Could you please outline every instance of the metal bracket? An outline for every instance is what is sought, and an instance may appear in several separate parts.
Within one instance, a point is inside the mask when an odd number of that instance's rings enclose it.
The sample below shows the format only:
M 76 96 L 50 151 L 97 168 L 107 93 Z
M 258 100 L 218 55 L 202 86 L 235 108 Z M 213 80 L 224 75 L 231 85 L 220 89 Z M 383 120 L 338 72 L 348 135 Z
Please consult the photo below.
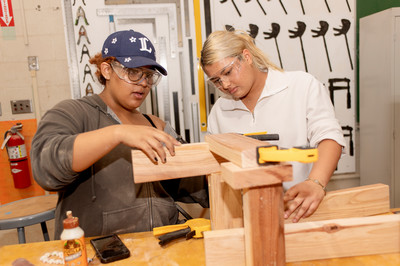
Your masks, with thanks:
M 28 56 L 28 67 L 30 71 L 33 70 L 38 71 L 39 69 L 38 57 L 36 56 Z

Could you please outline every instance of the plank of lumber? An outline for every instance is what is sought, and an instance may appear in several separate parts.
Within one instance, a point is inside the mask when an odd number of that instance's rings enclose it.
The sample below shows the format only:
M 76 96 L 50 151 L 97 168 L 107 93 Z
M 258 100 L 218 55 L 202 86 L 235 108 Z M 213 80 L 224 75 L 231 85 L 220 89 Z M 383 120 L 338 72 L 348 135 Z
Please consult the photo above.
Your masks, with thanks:
M 210 203 L 210 217 L 212 230 L 227 229 L 232 228 L 243 227 L 242 195 L 240 190 L 236 190 L 231 187 L 226 183 L 222 180 L 221 173 L 217 172 L 211 174 L 208 178 L 209 189 Z
M 206 262 L 206 266 L 226 266 L 241 265 L 245 265 L 244 236 L 244 227 L 238 228 L 208 231 L 203 232 L 204 236 L 204 243 Z
M 186 177 L 205 175 L 215 172 L 220 172 L 220 165 L 217 159 L 209 150 L 209 145 L 206 143 L 194 143 L 192 144 L 186 144 L 175 147 L 175 156 L 171 156 L 166 149 L 167 158 L 167 162 L 165 163 L 158 162 L 157 164 L 153 163 L 147 156 L 147 155 L 140 150 L 132 150 L 132 158 L 134 177 L 134 183 L 140 183 L 171 179 Z
M 206 135 L 205 140 L 209 145 L 211 152 L 212 152 L 243 168 L 258 167 L 256 151 L 256 147 L 268 145 L 268 143 L 238 134 L 234 133 L 226 133 L 224 134 L 220 134 Z
M 309 217 L 301 219 L 299 222 L 313 221 L 333 219 L 353 217 L 362 217 L 386 213 L 390 212 L 389 186 L 384 184 L 374 184 L 369 185 L 345 189 L 328 192 L 316 211 Z M 294 216 L 293 213 L 289 218 L 285 220 L 285 223 L 291 223 Z
M 347 257 L 391 253 L 400 253 L 400 214 L 384 215 L 319 221 L 289 224 L 285 224 L 285 238 L 286 262 L 292 262 L 333 258 Z M 204 232 L 204 236 L 206 260 L 206 265 L 245 265 L 245 251 L 244 228 L 230 229 Z M 231 255 L 235 258 L 235 263 L 225 264 L 223 258 L 230 258 Z M 228 242 L 230 245 L 227 249 Z M 243 261 L 239 261 L 242 257 Z
M 283 191 L 282 182 L 274 185 L 245 189 L 243 191 L 243 214 L 245 234 L 245 251 L 246 265 L 285 265 L 284 221 L 283 216 L 284 209 L 283 198 Z
M 281 183 L 284 181 L 292 181 L 292 165 L 284 163 L 280 164 L 273 164 L 266 166 L 260 166 L 253 168 L 246 168 L 244 169 L 230 162 L 226 162 L 221 164 L 221 173 L 223 180 L 227 183 L 234 189 L 239 189 L 255 187 L 277 184 Z

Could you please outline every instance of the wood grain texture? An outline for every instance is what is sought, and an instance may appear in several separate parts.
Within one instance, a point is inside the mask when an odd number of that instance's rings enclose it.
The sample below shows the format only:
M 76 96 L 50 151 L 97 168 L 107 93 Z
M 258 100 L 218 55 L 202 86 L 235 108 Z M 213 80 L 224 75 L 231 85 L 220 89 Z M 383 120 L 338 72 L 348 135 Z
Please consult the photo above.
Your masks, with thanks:
M 244 228 L 235 228 L 233 229 L 226 229 L 213 231 L 209 231 L 203 232 L 204 236 L 204 241 L 206 264 L 208 266 L 228 266 L 245 265 L 244 238 Z
M 293 176 L 292 173 L 292 165 L 284 163 L 280 164 L 276 164 L 267 166 L 260 166 L 253 168 L 246 168 L 244 169 L 230 162 L 221 164 L 221 173 L 223 180 L 227 183 L 234 189 L 239 189 L 263 186 L 282 183 L 284 181 L 291 181 Z
M 141 150 L 132 150 L 132 157 L 134 181 L 136 183 L 140 183 L 179 178 L 204 175 L 220 171 L 220 165 L 217 158 L 209 151 L 209 147 L 207 143 L 196 143 L 192 144 L 186 144 L 175 147 L 175 156 L 171 156 L 166 149 L 167 158 L 167 162 L 163 163 L 159 162 L 155 165 Z
M 284 210 L 283 201 L 283 192 L 282 183 L 273 185 L 247 189 L 243 189 L 243 208 L 245 236 L 245 251 L 246 265 L 285 265 L 285 251 L 284 228 L 283 214 Z
M 369 185 L 345 189 L 328 192 L 316 211 L 310 217 L 301 219 L 299 222 L 314 221 L 332 219 L 369 216 L 379 214 L 388 213 L 390 209 L 389 188 L 386 184 L 372 184 L 374 185 Z M 285 220 L 285 223 L 291 223 L 294 213 L 289 218 Z
M 232 228 L 243 227 L 242 195 L 240 190 L 233 189 L 226 183 L 223 180 L 219 172 L 211 174 L 208 178 L 209 187 L 210 203 L 210 217 L 212 230 L 225 229 Z
M 346 257 L 386 254 L 393 254 L 393 260 L 399 262 L 400 260 L 400 214 L 393 215 L 385 215 L 339 219 L 332 220 L 308 222 L 293 224 L 285 224 L 285 240 L 286 262 L 297 262 L 315 260 L 327 260 L 324 262 L 312 264 L 313 265 L 329 265 L 330 259 L 334 258 L 338 262 L 347 260 L 350 264 L 334 264 L 337 265 L 365 265 L 363 264 L 351 264 L 358 261 L 360 257 L 357 259 L 350 259 Z M 218 258 L 233 256 L 236 258 L 236 262 L 230 265 L 246 265 L 244 260 L 239 262 L 239 259 L 245 256 L 245 251 L 244 228 L 231 229 L 214 231 L 210 231 L 204 234 L 206 261 L 207 265 L 227 265 Z M 374 259 L 378 259 L 381 263 L 371 263 L 367 259 L 368 265 L 399 265 L 397 264 L 383 264 L 384 260 L 380 258 L 385 256 L 370 256 Z M 231 244 L 229 250 L 224 247 L 229 243 Z M 308 265 L 295 263 L 287 265 Z M 337 258 L 346 258 L 341 260 Z M 211 237 L 212 241 L 208 242 Z
M 234 133 L 224 133 L 226 134 L 221 134 L 205 135 L 205 141 L 209 144 L 210 150 L 214 153 L 243 168 L 258 167 L 256 149 L 259 146 L 265 146 L 269 143 L 262 141 L 258 140 L 238 134 Z
M 54 209 L 55 209 L 58 199 L 58 195 L 46 195 L 44 196 L 39 196 L 23 199 L 0 206 L 0 220 L 4 220 L 17 218 L 27 216 L 33 215 Z

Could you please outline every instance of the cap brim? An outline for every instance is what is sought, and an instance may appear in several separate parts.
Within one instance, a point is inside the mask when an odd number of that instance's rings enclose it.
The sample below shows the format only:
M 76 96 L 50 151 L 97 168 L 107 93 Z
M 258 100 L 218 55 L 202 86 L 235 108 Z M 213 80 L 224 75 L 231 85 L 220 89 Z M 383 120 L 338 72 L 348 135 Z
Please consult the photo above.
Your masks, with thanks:
M 167 72 L 165 68 L 164 68 L 155 61 L 151 59 L 144 57 L 135 56 L 130 58 L 131 60 L 127 62 L 125 61 L 126 57 L 116 57 L 119 63 L 128 68 L 134 68 L 146 66 L 150 66 L 153 67 L 159 71 L 162 75 L 166 76 L 167 74 Z

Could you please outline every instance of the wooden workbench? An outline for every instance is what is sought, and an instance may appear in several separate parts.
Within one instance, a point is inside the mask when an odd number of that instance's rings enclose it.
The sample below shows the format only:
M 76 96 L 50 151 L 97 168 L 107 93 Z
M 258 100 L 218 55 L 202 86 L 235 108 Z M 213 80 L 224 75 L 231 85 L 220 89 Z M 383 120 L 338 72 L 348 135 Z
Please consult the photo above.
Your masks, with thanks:
M 186 240 L 182 239 L 173 241 L 164 247 L 159 246 L 157 238 L 153 236 L 151 232 L 124 234 L 119 236 L 130 250 L 132 255 L 129 258 L 115 262 L 111 265 L 186 265 L 190 266 L 205 265 L 205 261 L 203 239 L 194 239 Z M 61 241 L 50 241 L 48 242 L 39 242 L 24 244 L 4 246 L 0 247 L 0 265 L 12 265 L 12 262 L 19 258 L 24 258 L 36 266 L 41 265 L 50 265 L 44 264 L 39 260 L 41 256 L 48 252 L 58 251 L 62 251 L 62 246 Z M 343 258 L 287 263 L 288 266 L 323 265 L 400 265 L 400 253 L 394 254 L 374 255 Z M 95 253 L 89 242 L 89 239 L 86 239 L 88 257 L 93 258 Z M 96 258 L 88 265 L 101 265 L 100 261 Z

